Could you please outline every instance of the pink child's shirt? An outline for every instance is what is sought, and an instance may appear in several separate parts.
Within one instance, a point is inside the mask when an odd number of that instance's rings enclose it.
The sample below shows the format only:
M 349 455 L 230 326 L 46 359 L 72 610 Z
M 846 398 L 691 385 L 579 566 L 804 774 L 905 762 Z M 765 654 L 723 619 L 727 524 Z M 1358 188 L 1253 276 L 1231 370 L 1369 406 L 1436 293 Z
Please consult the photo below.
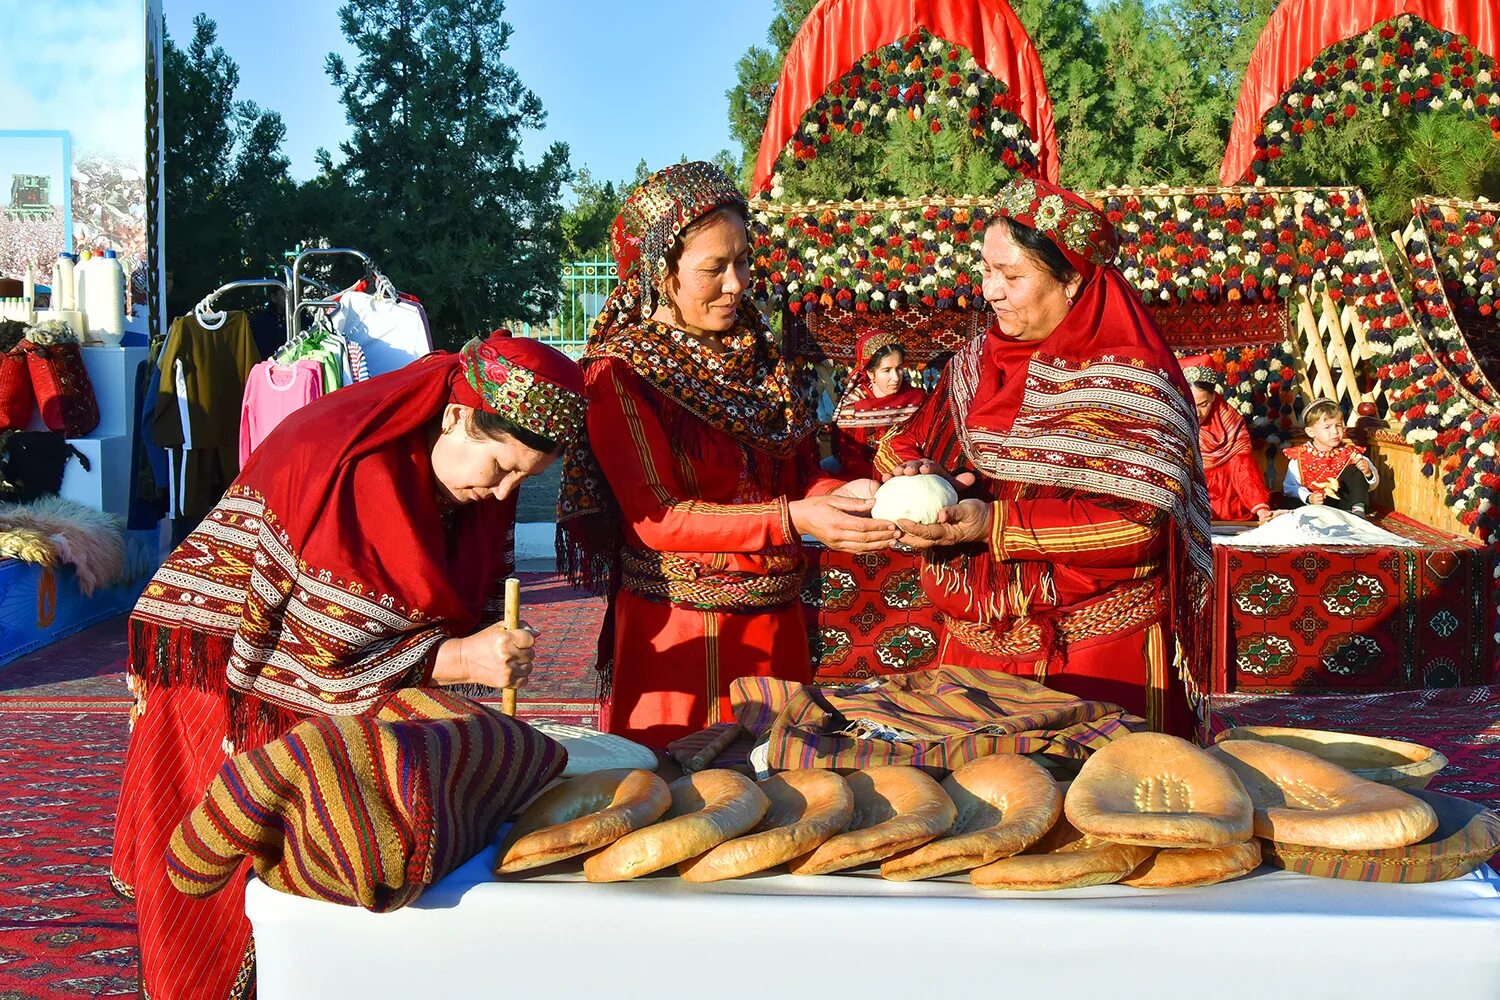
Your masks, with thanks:
M 241 467 L 245 464 L 253 451 L 278 424 L 289 415 L 322 395 L 322 369 L 316 361 L 303 359 L 286 366 L 269 360 L 253 366 L 246 384 L 241 413 L 239 456 Z

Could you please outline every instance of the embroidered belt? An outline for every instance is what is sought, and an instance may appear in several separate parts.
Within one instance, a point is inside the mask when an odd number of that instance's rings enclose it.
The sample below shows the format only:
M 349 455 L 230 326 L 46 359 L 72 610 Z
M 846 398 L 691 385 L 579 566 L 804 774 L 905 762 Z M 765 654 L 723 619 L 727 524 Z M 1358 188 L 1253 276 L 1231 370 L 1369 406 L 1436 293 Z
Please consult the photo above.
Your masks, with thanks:
M 1017 620 L 1011 628 L 1001 631 L 990 623 L 976 623 L 947 618 L 945 624 L 950 634 L 964 645 L 978 652 L 996 656 L 1020 656 L 1039 653 L 1058 646 L 1130 632 L 1149 624 L 1161 615 L 1167 604 L 1164 588 L 1155 582 L 1148 582 L 1109 594 L 1084 607 L 1059 615 L 1047 626 L 1031 618 Z
M 622 551 L 621 584 L 640 597 L 695 609 L 744 612 L 781 608 L 799 599 L 806 567 L 800 552 L 766 556 L 767 572 L 763 574 L 715 567 L 671 553 L 627 547 Z

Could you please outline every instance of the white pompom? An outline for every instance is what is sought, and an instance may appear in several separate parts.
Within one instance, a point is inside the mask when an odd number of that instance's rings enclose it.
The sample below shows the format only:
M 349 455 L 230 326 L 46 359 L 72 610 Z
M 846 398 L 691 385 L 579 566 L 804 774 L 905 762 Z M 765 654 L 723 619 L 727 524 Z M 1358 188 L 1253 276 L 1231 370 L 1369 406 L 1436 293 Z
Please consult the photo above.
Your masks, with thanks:
M 876 519 L 894 521 L 907 520 L 920 524 L 932 524 L 937 522 L 939 513 L 943 508 L 958 503 L 958 497 L 954 488 L 945 478 L 935 475 L 918 475 L 914 476 L 897 476 L 880 486 L 876 494 L 871 516 Z

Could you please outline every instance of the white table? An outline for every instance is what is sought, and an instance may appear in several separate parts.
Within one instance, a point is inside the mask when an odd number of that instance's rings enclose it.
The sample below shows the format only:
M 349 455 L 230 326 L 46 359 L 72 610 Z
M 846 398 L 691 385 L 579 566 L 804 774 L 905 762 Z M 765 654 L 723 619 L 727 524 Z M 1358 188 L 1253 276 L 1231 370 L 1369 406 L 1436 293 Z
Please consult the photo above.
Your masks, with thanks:
M 1486 867 L 1460 881 L 1414 886 L 1353 883 L 1264 870 L 1246 879 L 1203 889 L 1147 891 L 1113 886 L 1046 894 L 980 892 L 961 879 L 894 884 L 869 875 L 802 878 L 780 874 L 697 887 L 664 875 L 622 884 L 589 885 L 576 875 L 497 884 L 490 877 L 493 847 L 432 888 L 414 905 L 390 914 L 375 914 L 281 894 L 252 879 L 245 904 L 255 932 L 260 1000 L 347 998 L 703 997 L 718 1000 L 1054 996 L 1076 991 L 1159 1000 L 1450 998 L 1500 998 L 1500 877 Z

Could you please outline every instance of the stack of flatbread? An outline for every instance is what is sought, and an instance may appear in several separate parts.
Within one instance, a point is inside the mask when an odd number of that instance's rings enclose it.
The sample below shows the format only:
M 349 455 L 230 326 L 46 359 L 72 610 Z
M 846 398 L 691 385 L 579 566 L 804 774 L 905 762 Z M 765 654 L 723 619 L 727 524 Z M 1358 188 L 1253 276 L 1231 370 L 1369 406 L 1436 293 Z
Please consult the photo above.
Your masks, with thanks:
M 1320 876 L 1425 882 L 1466 874 L 1500 849 L 1500 816 L 1456 798 L 1369 781 L 1320 756 L 1276 743 L 1237 738 L 1205 750 L 1170 735 L 1137 732 L 1112 741 L 1089 757 L 1071 784 L 1059 785 L 1046 769 L 1027 757 L 1003 753 L 970 761 L 939 782 L 917 767 L 879 766 L 845 775 L 826 770 L 792 770 L 757 782 L 733 770 L 711 769 L 691 773 L 670 785 L 646 769 L 613 769 L 568 779 L 538 798 L 521 816 L 502 845 L 495 872 L 505 877 L 573 860 L 589 881 L 621 881 L 673 868 L 687 882 L 713 882 L 780 868 L 805 877 L 876 866 L 887 880 L 914 880 L 967 873 L 973 885 L 989 889 L 1037 891 L 1120 883 L 1145 889 L 1204 886 L 1247 875 L 1264 862 Z

